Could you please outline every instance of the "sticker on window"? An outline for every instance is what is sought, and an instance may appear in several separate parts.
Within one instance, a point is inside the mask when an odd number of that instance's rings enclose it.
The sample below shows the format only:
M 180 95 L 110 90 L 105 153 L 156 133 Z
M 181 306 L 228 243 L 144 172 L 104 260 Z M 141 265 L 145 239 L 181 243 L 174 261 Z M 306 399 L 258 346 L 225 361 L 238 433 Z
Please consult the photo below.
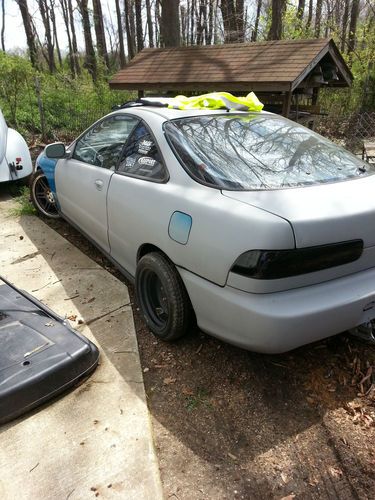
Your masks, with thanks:
M 139 144 L 138 149 L 138 153 L 141 154 L 148 154 L 152 148 L 153 146 L 153 142 L 150 140 L 143 139 Z
M 128 167 L 133 167 L 136 162 L 136 159 L 132 157 L 127 157 L 125 162 L 125 166 Z
M 141 157 L 140 159 L 139 157 L 138 163 L 142 165 L 146 165 L 152 167 L 156 164 L 156 160 L 150 157 Z

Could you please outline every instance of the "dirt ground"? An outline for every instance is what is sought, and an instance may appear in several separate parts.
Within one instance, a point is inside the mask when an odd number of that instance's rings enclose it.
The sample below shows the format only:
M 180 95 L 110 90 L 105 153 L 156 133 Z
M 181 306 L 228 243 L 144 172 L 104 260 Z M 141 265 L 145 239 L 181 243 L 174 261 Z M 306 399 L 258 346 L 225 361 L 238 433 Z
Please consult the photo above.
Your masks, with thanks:
M 375 498 L 375 348 L 344 334 L 282 355 L 273 356 L 251 353 L 223 343 L 195 329 L 188 336 L 173 344 L 166 344 L 156 339 L 148 330 L 141 318 L 135 301 L 133 288 L 85 238 L 63 221 L 45 221 L 52 227 L 125 283 L 131 296 L 149 407 L 151 414 L 165 497 L 169 499 L 186 500 L 195 499 L 334 498 L 346 499 L 357 498 L 366 499 Z

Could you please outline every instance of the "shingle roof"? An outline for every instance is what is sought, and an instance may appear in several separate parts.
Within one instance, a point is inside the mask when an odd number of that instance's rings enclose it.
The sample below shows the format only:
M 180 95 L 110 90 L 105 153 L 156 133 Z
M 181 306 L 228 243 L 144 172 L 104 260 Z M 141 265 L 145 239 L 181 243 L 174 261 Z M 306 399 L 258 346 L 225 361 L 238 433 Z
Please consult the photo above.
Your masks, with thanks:
M 270 90 L 278 88 L 282 90 L 293 90 L 324 56 L 330 57 L 339 69 L 339 78 L 338 85 L 350 85 L 352 80 L 351 73 L 333 41 L 328 39 L 313 39 L 311 40 L 289 40 L 262 42 L 243 44 L 231 44 L 204 46 L 194 46 L 174 48 L 150 48 L 142 50 L 126 67 L 118 72 L 109 83 L 111 87 L 143 90 L 150 89 L 187 89 L 196 90 L 214 88 L 218 90 L 230 90 L 250 87 L 254 90 Z

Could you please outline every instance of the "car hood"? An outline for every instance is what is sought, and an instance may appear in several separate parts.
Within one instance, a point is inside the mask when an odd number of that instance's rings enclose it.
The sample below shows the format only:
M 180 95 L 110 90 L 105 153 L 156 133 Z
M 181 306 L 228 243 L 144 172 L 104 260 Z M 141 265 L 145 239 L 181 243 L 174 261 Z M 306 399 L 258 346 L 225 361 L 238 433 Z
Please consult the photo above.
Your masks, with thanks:
M 264 191 L 221 191 L 224 196 L 246 203 L 279 216 L 287 220 L 292 226 L 297 247 L 306 247 L 355 239 L 363 239 L 365 247 L 375 246 L 375 175 L 369 175 L 361 178 L 336 183 L 304 187 Z

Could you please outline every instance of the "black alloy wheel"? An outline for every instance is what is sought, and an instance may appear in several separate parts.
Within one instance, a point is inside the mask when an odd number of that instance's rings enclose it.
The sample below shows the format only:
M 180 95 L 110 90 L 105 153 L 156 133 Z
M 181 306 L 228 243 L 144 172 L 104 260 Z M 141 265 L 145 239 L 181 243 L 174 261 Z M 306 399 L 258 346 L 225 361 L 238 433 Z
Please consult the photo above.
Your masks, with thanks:
M 59 218 L 58 212 L 54 195 L 52 191 L 49 186 L 47 179 L 45 175 L 42 171 L 37 171 L 32 177 L 30 185 L 31 196 L 31 200 L 36 209 L 42 214 L 47 217 L 52 218 Z

